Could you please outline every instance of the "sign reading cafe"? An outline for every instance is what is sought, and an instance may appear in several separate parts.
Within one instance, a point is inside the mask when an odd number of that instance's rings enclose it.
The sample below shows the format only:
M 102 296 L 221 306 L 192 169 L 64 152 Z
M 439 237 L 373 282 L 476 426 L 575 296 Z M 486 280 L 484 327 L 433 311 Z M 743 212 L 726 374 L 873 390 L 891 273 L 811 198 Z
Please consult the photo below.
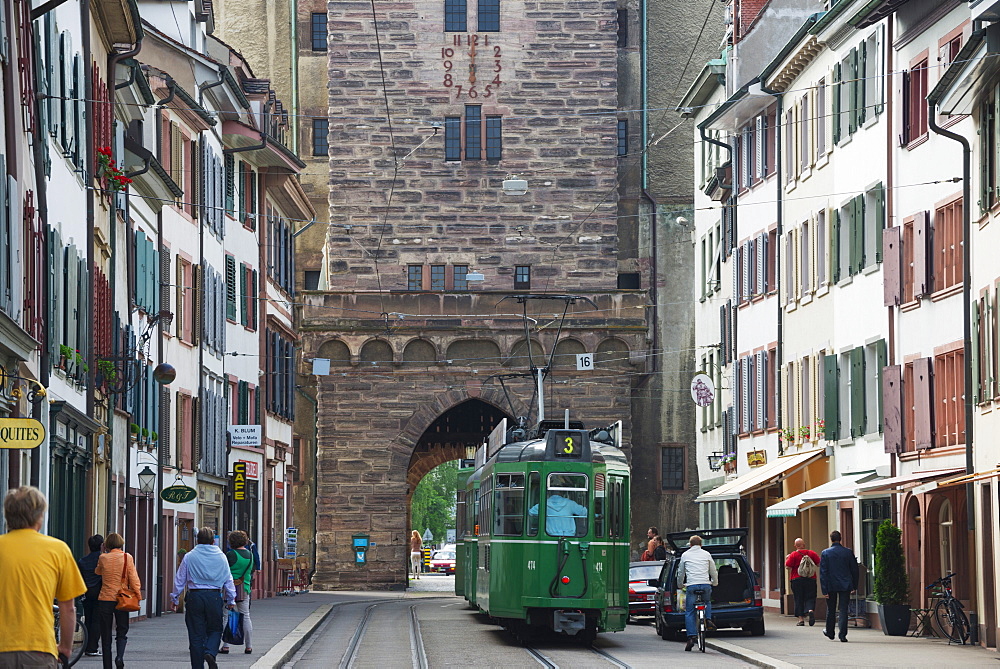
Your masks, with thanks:
M 237 501 L 241 501 L 245 500 L 246 490 L 246 474 L 247 462 L 238 461 L 233 464 L 232 484 L 233 494 L 233 499 Z

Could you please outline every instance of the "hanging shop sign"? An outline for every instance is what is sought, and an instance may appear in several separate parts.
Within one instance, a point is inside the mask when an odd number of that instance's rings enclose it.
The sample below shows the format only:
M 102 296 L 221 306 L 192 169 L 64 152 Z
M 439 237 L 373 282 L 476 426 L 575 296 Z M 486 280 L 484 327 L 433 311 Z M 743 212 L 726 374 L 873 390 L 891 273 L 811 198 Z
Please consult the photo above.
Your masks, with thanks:
M 37 420 L 29 418 L 0 418 L 0 448 L 29 449 L 37 447 L 44 441 L 46 433 L 43 424 Z
M 242 501 L 246 499 L 247 463 L 240 461 L 233 464 L 232 484 L 233 490 L 233 499 L 237 501 Z
M 757 467 L 766 464 L 767 460 L 766 455 L 766 451 L 762 450 L 757 450 L 747 452 L 747 462 L 750 467 Z
M 185 503 L 190 502 L 196 499 L 198 495 L 197 490 L 189 486 L 183 485 L 172 485 L 162 490 L 159 497 L 164 501 L 172 503 Z

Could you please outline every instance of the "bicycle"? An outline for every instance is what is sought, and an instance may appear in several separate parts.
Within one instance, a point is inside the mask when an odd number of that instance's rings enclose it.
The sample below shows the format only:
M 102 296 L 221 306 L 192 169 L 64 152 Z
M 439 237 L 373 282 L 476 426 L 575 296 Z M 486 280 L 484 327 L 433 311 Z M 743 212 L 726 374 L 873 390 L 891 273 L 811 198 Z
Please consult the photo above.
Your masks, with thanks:
M 706 604 L 703 591 L 699 590 L 695 592 L 695 606 L 697 622 L 697 644 L 700 651 L 705 654 L 705 638 L 708 627 L 706 611 Z
M 926 589 L 941 588 L 937 592 L 940 598 L 934 608 L 933 619 L 941 633 L 949 639 L 949 643 L 956 642 L 964 645 L 970 636 L 970 624 L 967 616 L 960 601 L 953 596 L 952 578 L 957 574 L 953 572 L 941 578 L 929 585 Z
M 64 666 L 73 666 L 82 656 L 86 647 L 88 639 L 88 635 L 86 627 L 84 623 L 82 614 L 78 612 L 76 618 L 74 632 L 72 649 L 70 654 L 66 659 Z M 53 604 L 54 622 L 54 631 L 57 644 L 59 643 L 61 634 L 60 625 L 60 614 L 58 605 Z

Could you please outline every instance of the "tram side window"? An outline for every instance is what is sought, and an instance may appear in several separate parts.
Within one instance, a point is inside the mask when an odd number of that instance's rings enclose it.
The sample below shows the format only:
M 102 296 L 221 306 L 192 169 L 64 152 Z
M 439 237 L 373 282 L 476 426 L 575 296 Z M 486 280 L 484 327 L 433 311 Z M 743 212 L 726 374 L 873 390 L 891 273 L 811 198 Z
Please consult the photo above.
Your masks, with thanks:
M 529 513 L 528 518 L 528 530 L 526 534 L 529 536 L 536 536 L 538 533 L 538 520 L 537 509 L 540 498 L 540 476 L 538 472 L 530 472 L 528 479 L 528 506 L 536 509 L 535 515 Z
M 545 513 L 545 532 L 551 536 L 563 536 L 578 537 L 587 535 L 587 518 L 588 510 L 586 506 L 589 491 L 587 476 L 583 474 L 559 473 L 548 474 Z M 529 515 L 538 515 L 540 504 L 536 504 L 529 509 Z
M 466 532 L 465 501 L 466 492 L 463 490 L 458 490 L 456 496 L 456 511 L 455 515 L 456 519 L 456 537 L 460 538 L 465 536 Z
M 625 508 L 626 503 L 625 484 L 624 480 L 619 477 L 610 477 L 609 493 L 611 497 L 610 503 L 614 510 L 611 514 L 610 523 L 610 536 L 614 538 L 622 538 L 626 536 L 627 529 L 625 525 Z
M 606 523 L 605 516 L 605 510 L 606 490 L 605 485 L 606 479 L 605 474 L 601 473 L 595 474 L 594 499 L 593 505 L 594 509 L 595 536 L 604 537 Z
M 494 499 L 495 506 L 494 527 L 493 534 L 508 536 L 522 534 L 524 513 L 524 474 L 498 474 L 496 478 L 496 487 Z

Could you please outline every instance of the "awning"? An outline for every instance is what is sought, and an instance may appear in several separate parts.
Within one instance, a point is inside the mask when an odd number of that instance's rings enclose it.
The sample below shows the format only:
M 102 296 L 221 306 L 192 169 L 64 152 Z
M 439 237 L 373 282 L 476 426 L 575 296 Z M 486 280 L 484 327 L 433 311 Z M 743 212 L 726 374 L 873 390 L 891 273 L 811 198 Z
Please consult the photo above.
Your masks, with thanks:
M 960 468 L 921 471 L 875 481 L 858 486 L 857 494 L 864 495 L 896 493 L 904 492 L 921 484 L 956 475 L 964 471 Z
M 699 496 L 695 501 L 701 503 L 734 500 L 760 489 L 768 487 L 782 478 L 797 471 L 825 453 L 825 449 L 816 449 L 811 451 L 797 453 L 793 455 L 780 457 L 714 489 Z
M 794 517 L 800 511 L 828 501 L 853 498 L 858 485 L 862 481 L 866 482 L 876 477 L 874 470 L 860 473 L 847 474 L 799 494 L 767 507 L 766 512 L 767 517 Z

